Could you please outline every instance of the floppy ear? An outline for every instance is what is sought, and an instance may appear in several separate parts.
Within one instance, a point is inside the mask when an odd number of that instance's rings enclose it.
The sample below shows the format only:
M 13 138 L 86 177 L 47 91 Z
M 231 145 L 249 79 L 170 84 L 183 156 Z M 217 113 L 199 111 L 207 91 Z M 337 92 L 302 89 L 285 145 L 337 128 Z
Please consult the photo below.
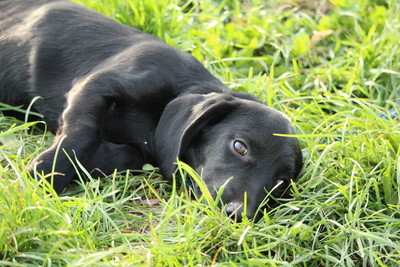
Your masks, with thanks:
M 239 102 L 235 97 L 225 94 L 211 93 L 206 95 L 192 94 L 182 96 L 175 99 L 167 105 L 161 117 L 155 132 L 155 142 L 156 160 L 165 179 L 171 179 L 176 167 L 174 163 L 178 157 L 180 157 L 194 137 L 208 124 L 217 122 L 222 120 L 238 106 Z

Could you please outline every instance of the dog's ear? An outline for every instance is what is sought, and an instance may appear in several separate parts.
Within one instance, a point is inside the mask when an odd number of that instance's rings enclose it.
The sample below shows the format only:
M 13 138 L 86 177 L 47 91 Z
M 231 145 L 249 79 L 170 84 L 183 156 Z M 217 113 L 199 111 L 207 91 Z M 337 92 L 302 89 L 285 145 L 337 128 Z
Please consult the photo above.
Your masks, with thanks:
M 207 125 L 215 123 L 222 120 L 238 106 L 240 101 L 232 95 L 212 93 L 207 95 L 191 94 L 176 98 L 167 105 L 161 117 L 155 132 L 155 142 L 156 160 L 165 179 L 172 179 L 172 175 L 176 168 L 174 163 L 178 157 L 180 157 L 194 137 Z

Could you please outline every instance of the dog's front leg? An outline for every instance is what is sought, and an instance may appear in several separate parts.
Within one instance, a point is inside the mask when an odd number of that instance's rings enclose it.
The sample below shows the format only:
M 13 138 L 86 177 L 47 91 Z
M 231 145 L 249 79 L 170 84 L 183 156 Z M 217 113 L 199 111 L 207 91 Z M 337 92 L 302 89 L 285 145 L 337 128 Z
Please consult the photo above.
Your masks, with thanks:
M 53 144 L 49 149 L 38 156 L 31 164 L 31 174 L 34 175 L 34 172 L 44 173 L 47 180 L 51 182 L 56 192 L 60 192 L 69 184 L 76 174 L 73 166 L 67 156 L 75 161 L 75 158 L 84 166 L 93 153 L 98 148 L 102 141 L 102 131 L 105 116 L 111 106 L 117 98 L 123 98 L 126 100 L 129 96 L 120 82 L 118 76 L 114 73 L 98 73 L 90 76 L 83 81 L 75 85 L 68 94 L 67 99 L 67 107 L 63 113 L 58 132 Z

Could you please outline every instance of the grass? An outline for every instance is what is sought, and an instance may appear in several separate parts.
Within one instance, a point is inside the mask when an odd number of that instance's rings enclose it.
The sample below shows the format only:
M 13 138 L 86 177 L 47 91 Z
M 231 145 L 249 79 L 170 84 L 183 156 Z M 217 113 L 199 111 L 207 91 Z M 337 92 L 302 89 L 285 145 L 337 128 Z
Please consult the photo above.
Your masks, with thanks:
M 400 142 L 399 117 L 391 117 L 388 110 L 393 109 L 398 112 L 400 100 L 400 4 L 397 0 L 263 1 L 216 0 L 193 1 L 163 0 L 109 0 L 105 1 L 82 0 L 78 1 L 119 21 L 146 31 L 195 56 L 214 74 L 234 90 L 247 91 L 271 106 L 288 114 L 296 128 L 303 148 L 305 166 L 297 182 L 293 184 L 291 198 L 278 207 L 265 213 L 258 224 L 247 220 L 237 224 L 226 218 L 209 197 L 196 201 L 190 199 L 190 193 L 183 187 L 163 181 L 157 171 L 150 166 L 138 177 L 127 171 L 102 179 L 95 179 L 84 173 L 80 184 L 73 186 L 64 194 L 50 197 L 47 190 L 28 177 L 26 167 L 28 161 L 51 144 L 52 136 L 30 132 L 30 125 L 0 116 L 0 265 L 5 266 L 400 266 Z M 181 170 L 191 172 L 188 166 L 181 164 Z

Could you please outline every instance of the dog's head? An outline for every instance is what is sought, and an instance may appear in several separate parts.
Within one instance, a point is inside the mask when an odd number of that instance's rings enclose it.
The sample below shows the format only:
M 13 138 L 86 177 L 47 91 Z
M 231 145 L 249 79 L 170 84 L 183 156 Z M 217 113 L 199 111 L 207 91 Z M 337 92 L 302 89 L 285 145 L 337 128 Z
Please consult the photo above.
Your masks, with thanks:
M 244 209 L 244 195 L 247 194 L 246 209 L 246 217 L 255 218 L 256 212 L 262 201 L 269 195 L 276 197 L 282 196 L 290 184 L 290 180 L 295 180 L 302 166 L 302 156 L 297 138 L 274 135 L 278 134 L 293 134 L 293 128 L 288 120 L 281 112 L 257 102 L 225 94 L 212 93 L 207 95 L 186 95 L 178 98 L 168 104 L 159 122 L 155 135 L 155 148 L 157 152 L 157 161 L 161 171 L 166 179 L 171 179 L 176 167 L 174 163 L 178 157 L 202 174 L 202 178 L 213 195 L 229 178 L 233 177 L 227 184 L 222 195 L 222 200 L 229 215 L 236 215 L 237 220 L 241 220 Z

